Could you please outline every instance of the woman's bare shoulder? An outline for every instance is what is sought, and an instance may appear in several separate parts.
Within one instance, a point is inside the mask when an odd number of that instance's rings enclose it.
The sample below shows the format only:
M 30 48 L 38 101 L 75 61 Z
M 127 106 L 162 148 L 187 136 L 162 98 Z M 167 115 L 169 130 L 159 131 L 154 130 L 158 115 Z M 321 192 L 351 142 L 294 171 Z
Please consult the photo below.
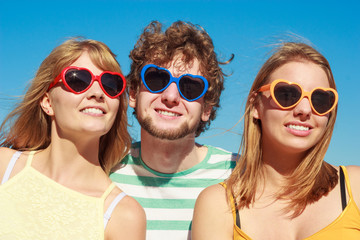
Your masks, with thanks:
M 17 151 L 12 149 L 4 147 L 0 147 L 0 179 L 2 179 L 4 175 L 8 165 L 13 155 L 13 154 Z
M 231 239 L 232 235 L 232 228 L 233 222 L 231 209 L 230 205 L 227 200 L 227 195 L 226 190 L 221 184 L 217 184 L 206 188 L 200 194 L 197 199 L 195 206 L 193 218 L 192 231 L 192 237 L 194 240 L 213 239 Z
M 16 150 L 10 148 L 4 147 L 0 147 L 0 154 L 1 158 L 2 158 L 6 157 L 5 158 L 9 156 L 11 157 L 16 151 Z
M 126 195 L 117 205 L 114 210 L 112 214 L 106 230 L 106 239 L 124 239 L 145 240 L 146 232 L 146 217 L 145 212 L 143 208 L 135 199 L 131 197 Z
M 221 200 L 225 200 L 226 198 L 226 189 L 223 185 L 219 184 L 215 184 L 204 189 L 200 194 L 198 198 L 198 200 L 205 201 L 208 199 L 209 200 L 217 200 L 215 201 Z
M 350 165 L 351 166 L 346 166 L 346 169 L 348 173 L 350 182 L 351 190 L 353 194 L 353 196 L 357 205 L 360 206 L 360 184 L 359 186 L 360 180 L 360 166 Z
M 360 166 L 350 165 L 345 167 L 347 168 L 346 169 L 348 173 L 350 180 L 350 182 L 356 182 L 358 183 L 354 185 L 358 186 L 360 184 L 358 184 L 360 181 Z

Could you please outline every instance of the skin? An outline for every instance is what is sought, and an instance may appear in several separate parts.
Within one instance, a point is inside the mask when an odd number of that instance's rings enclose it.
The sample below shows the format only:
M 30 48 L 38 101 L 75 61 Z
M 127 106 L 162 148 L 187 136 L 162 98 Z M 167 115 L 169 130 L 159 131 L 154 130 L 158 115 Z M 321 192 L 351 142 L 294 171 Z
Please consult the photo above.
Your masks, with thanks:
M 115 119 L 119 106 L 119 99 L 111 99 L 104 94 L 98 82 L 94 82 L 87 92 L 80 94 L 75 94 L 69 91 L 60 83 L 45 94 L 40 104 L 42 108 L 51 118 L 51 143 L 47 148 L 36 153 L 33 160 L 32 167 L 47 177 L 68 188 L 89 196 L 100 197 L 112 182 L 101 168 L 98 157 L 100 137 L 109 131 Z M 143 208 L 131 197 L 127 196 L 116 206 L 105 230 L 105 239 L 132 239 L 145 240 L 146 218 Z M 86 67 L 95 75 L 99 75 L 102 71 L 93 64 L 86 51 L 71 66 Z M 11 157 L 15 151 L 7 148 L 0 148 L 0 154 L 5 161 L 0 162 L 0 173 L 2 177 Z M 18 160 L 12 172 L 10 177 L 14 176 L 24 168 L 29 152 L 25 152 Z M 104 213 L 114 198 L 122 191 L 116 187 L 105 200 Z M 93 109 L 89 111 L 84 109 Z
M 48 115 L 57 120 L 52 122 L 52 128 L 61 136 L 73 136 L 77 134 L 82 134 L 85 132 L 99 141 L 99 135 L 101 136 L 108 132 L 113 124 L 115 119 L 117 110 L 119 107 L 119 99 L 112 99 L 105 95 L 100 86 L 96 80 L 91 86 L 90 89 L 82 94 L 75 94 L 71 92 L 62 84 L 58 84 L 47 93 L 45 95 L 42 102 L 42 107 L 46 109 Z M 95 75 L 100 75 L 103 71 L 96 67 L 92 62 L 87 52 L 85 52 L 70 66 L 84 67 L 90 70 Z
M 195 132 L 200 120 L 207 121 L 210 115 L 211 107 L 204 108 L 204 102 L 203 97 L 193 102 L 189 102 L 183 99 L 179 93 L 175 83 L 171 83 L 169 87 L 160 93 L 151 93 L 142 84 L 138 94 L 130 93 L 130 100 L 129 105 L 135 109 L 136 106 L 137 118 L 142 126 L 142 122 L 146 121 L 150 124 L 151 132 L 143 127 L 141 128 L 141 151 L 143 161 L 151 168 L 159 172 L 166 173 L 173 173 L 182 171 L 191 168 L 200 162 L 205 156 L 207 152 L 207 148 L 203 146 L 199 146 L 195 144 Z M 191 64 L 184 64 L 181 59 L 181 55 L 175 57 L 173 61 L 163 67 L 167 68 L 175 78 L 187 73 L 195 75 L 202 75 L 199 69 L 199 63 L 196 58 Z M 183 135 L 183 129 L 193 130 Z M 165 137 L 169 135 L 176 136 L 171 138 Z M 157 134 L 152 133 L 156 130 Z
M 316 202 L 307 206 L 299 216 L 292 218 L 282 210 L 287 206 L 285 201 L 276 200 L 274 196 L 285 181 L 285 177 L 296 168 L 305 155 L 306 151 L 317 143 L 324 132 L 327 123 L 328 115 L 322 116 L 314 114 L 307 98 L 302 99 L 298 105 L 288 110 L 282 110 L 275 105 L 269 94 L 264 93 L 259 104 L 253 113 L 253 117 L 261 120 L 263 135 L 262 142 L 263 146 L 264 176 L 266 180 L 261 182 L 257 189 L 255 203 L 239 211 L 242 232 L 252 239 L 276 239 L 297 240 L 309 237 L 332 223 L 342 213 L 339 184 L 326 196 L 324 196 Z M 225 189 L 219 185 L 213 185 L 204 190 L 199 196 L 195 206 L 192 235 L 192 240 L 233 239 L 233 230 L 234 224 L 231 209 L 226 197 Z M 279 78 L 298 83 L 308 92 L 315 87 L 330 87 L 325 72 L 318 66 L 309 62 L 290 62 L 274 70 L 269 79 L 269 83 Z M 357 183 L 360 181 L 360 167 L 354 166 L 347 166 L 352 190 L 356 204 L 360 207 L 360 189 Z M 289 124 L 310 126 L 310 130 L 305 130 L 306 134 L 297 130 L 289 129 Z
M 313 113 L 308 99 L 304 98 L 290 111 L 280 109 L 273 100 L 270 95 L 270 90 L 261 94 L 260 104 L 255 109 L 253 115 L 254 118 L 261 120 L 262 130 L 262 143 L 264 151 L 263 161 L 275 159 L 274 163 L 268 163 L 271 165 L 278 164 L 290 169 L 287 171 L 292 171 L 302 160 L 306 151 L 317 143 L 323 135 L 327 124 L 329 115 L 320 116 Z M 306 92 L 318 87 L 330 88 L 327 77 L 323 70 L 316 65 L 302 62 L 290 62 L 280 67 L 271 74 L 268 84 L 277 79 L 284 79 L 299 84 Z M 305 130 L 297 130 L 294 126 L 309 128 Z M 279 159 L 284 159 L 284 162 L 279 163 Z M 288 161 L 289 157 L 295 160 Z

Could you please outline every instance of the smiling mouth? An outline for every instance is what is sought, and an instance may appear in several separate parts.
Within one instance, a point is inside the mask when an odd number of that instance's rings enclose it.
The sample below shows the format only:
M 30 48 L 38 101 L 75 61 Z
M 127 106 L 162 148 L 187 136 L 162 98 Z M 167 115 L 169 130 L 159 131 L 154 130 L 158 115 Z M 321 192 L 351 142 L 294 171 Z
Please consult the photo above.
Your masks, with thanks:
M 157 112 L 158 113 L 162 115 L 173 117 L 177 117 L 181 115 L 173 112 L 170 112 L 162 110 L 156 110 Z
M 285 127 L 295 130 L 302 131 L 308 131 L 311 129 L 308 127 L 297 125 L 290 124 Z
M 105 114 L 105 112 L 98 108 L 86 108 L 80 111 L 83 113 L 87 113 L 98 114 Z

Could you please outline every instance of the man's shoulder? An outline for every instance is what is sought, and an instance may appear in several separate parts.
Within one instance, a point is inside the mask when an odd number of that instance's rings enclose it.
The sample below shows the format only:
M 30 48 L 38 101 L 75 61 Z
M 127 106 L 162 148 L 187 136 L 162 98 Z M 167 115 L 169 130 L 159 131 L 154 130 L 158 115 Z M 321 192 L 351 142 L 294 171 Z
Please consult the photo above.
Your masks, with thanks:
M 206 146 L 208 149 L 208 155 L 211 157 L 218 157 L 223 159 L 232 161 L 236 161 L 238 157 L 238 154 L 233 152 L 231 152 L 222 148 L 209 145 L 203 145 Z
M 205 145 L 208 149 L 208 153 L 204 162 L 206 162 L 206 168 L 225 169 L 232 169 L 236 166 L 236 162 L 238 158 L 238 154 L 226 150 L 219 147 L 209 146 L 211 145 Z

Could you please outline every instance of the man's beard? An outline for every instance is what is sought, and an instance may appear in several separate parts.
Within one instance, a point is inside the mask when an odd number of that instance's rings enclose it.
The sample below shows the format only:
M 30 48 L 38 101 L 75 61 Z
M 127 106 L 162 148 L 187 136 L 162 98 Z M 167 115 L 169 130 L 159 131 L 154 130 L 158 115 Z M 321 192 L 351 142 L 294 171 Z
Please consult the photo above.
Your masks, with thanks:
M 191 128 L 190 129 L 188 125 L 186 122 L 184 123 L 176 129 L 172 130 L 162 129 L 158 129 L 153 125 L 153 121 L 150 117 L 146 117 L 143 119 L 137 115 L 137 119 L 141 127 L 151 135 L 158 138 L 166 140 L 175 140 L 183 138 L 188 135 L 194 133 L 197 129 L 199 125 L 200 121 Z

